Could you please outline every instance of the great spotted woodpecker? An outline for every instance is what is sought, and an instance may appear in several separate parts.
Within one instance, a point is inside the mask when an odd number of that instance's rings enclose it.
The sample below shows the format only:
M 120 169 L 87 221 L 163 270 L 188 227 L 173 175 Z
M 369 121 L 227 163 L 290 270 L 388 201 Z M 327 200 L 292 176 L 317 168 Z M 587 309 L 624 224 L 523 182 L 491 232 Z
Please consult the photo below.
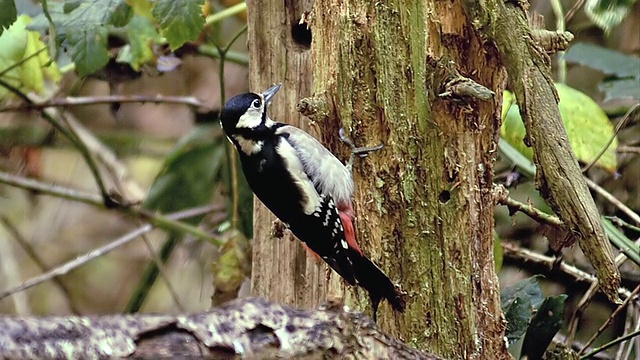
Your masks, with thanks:
M 245 93 L 236 96 L 227 101 L 221 113 L 221 121 L 224 132 L 237 149 L 245 177 L 256 196 L 311 250 L 318 255 L 350 285 L 359 285 L 368 291 L 372 303 L 374 319 L 381 299 L 387 299 L 395 310 L 404 312 L 405 304 L 404 295 L 380 268 L 364 255 L 356 242 L 354 224 L 354 212 L 351 199 L 355 191 L 350 166 L 346 166 L 312 136 L 297 127 L 272 121 L 267 114 L 267 107 L 280 87 L 279 83 L 262 93 Z

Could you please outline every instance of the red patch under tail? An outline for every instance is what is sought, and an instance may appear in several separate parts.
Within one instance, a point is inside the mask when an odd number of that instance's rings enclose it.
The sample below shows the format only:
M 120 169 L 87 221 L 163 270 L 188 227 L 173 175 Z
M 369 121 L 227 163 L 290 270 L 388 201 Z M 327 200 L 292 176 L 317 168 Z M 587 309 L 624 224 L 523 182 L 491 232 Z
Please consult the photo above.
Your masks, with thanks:
M 339 216 L 340 216 L 344 229 L 345 239 L 351 248 L 355 249 L 360 255 L 364 255 L 363 254 L 356 241 L 354 223 L 354 211 L 351 203 L 350 202 L 346 203 L 338 203 Z

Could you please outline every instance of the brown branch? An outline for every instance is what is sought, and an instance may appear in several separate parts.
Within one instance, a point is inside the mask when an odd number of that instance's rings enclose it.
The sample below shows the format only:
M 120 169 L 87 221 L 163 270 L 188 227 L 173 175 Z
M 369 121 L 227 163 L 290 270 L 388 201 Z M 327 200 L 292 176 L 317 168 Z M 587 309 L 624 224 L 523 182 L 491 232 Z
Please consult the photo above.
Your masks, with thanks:
M 254 298 L 233 301 L 212 311 L 188 315 L 119 315 L 99 317 L 0 317 L 0 357 L 6 359 L 43 358 L 194 358 L 213 359 L 242 357 L 256 359 L 279 358 L 315 358 L 416 359 L 441 359 L 434 355 L 419 351 L 381 332 L 369 318 L 340 306 L 324 307 L 314 311 L 300 310 L 271 303 L 263 299 Z
M 632 220 L 638 225 L 640 225 L 640 216 L 627 206 L 599 185 L 590 179 L 586 177 L 584 179 L 588 187 L 602 196 L 613 205 L 626 214 Z
M 621 304 L 620 304 L 607 320 L 589 340 L 584 345 L 579 354 L 584 354 L 590 345 L 594 342 L 596 338 L 600 336 L 604 331 L 613 321 L 620 312 L 626 308 L 630 301 L 640 293 L 640 284 L 633 291 L 627 299 Z
M 547 214 L 536 208 L 530 204 L 525 204 L 509 197 L 509 192 L 502 184 L 494 184 L 493 193 L 494 191 L 494 197 L 497 203 L 504 205 L 508 207 L 511 215 L 517 211 L 520 211 L 539 223 L 562 227 L 564 226 L 564 222 L 554 215 Z
M 68 97 L 60 99 L 54 99 L 37 103 L 28 103 L 0 108 L 0 112 L 12 112 L 34 110 L 39 110 L 51 107 L 68 107 L 92 105 L 102 104 L 123 103 L 153 103 L 157 104 L 162 103 L 187 105 L 193 107 L 200 108 L 205 105 L 194 97 L 156 95 L 152 96 L 142 95 L 112 95 L 110 96 Z
M 528 24 L 526 13 L 521 2 L 490 0 L 483 2 L 464 0 L 466 11 L 477 31 L 487 36 L 488 40 L 492 41 L 503 60 L 513 88 L 527 132 L 526 140 L 534 150 L 534 162 L 537 168 L 536 185 L 540 193 L 558 216 L 566 225 L 566 229 L 578 242 L 585 255 L 594 267 L 602 290 L 612 302 L 619 302 L 618 293 L 620 282 L 620 273 L 613 260 L 613 253 L 594 201 L 583 178 L 575 156 L 572 151 L 557 104 L 558 96 L 551 76 L 548 56 L 536 41 Z

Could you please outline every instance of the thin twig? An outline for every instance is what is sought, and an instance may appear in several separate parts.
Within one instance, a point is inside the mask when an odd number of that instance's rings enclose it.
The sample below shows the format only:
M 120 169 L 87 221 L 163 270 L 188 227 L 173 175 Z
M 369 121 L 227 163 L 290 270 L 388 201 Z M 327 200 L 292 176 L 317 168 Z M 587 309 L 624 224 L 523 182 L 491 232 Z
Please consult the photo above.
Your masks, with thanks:
M 34 191 L 38 193 L 54 196 L 85 203 L 104 209 L 107 206 L 101 201 L 99 196 L 83 193 L 73 190 L 55 185 L 47 184 L 34 180 L 2 172 L 0 172 L 0 183 L 4 183 L 30 191 Z M 138 218 L 142 218 L 155 226 L 168 231 L 174 231 L 191 234 L 199 239 L 208 241 L 216 246 L 221 246 L 223 241 L 205 232 L 194 226 L 178 221 L 172 219 L 166 216 L 148 211 L 148 210 L 135 207 L 116 208 L 117 211 Z
M 151 103 L 158 104 L 162 103 L 171 104 L 178 104 L 187 105 L 193 107 L 200 108 L 205 105 L 195 97 L 155 95 L 151 96 L 143 95 L 112 95 L 108 96 L 67 97 L 60 99 L 53 99 L 48 101 L 44 101 L 40 103 L 28 103 L 20 105 L 11 106 L 0 108 L 0 112 L 11 112 L 31 110 L 39 110 L 51 107 L 70 107 L 91 105 L 119 103 Z
M 127 166 L 120 161 L 112 149 L 106 146 L 90 131 L 82 124 L 70 113 L 61 114 L 55 109 L 59 116 L 65 120 L 69 129 L 73 132 L 84 145 L 93 157 L 101 163 L 105 168 L 117 190 L 120 197 L 118 201 L 122 204 L 137 204 L 141 202 L 145 196 L 145 192 L 139 184 L 132 177 Z
M 24 238 L 20 232 L 8 218 L 4 216 L 0 216 L 0 220 L 7 230 L 22 249 L 39 268 L 41 272 L 45 272 L 49 270 L 49 268 L 36 252 L 28 241 Z M 80 314 L 73 301 L 70 291 L 61 279 L 56 277 L 53 281 L 63 295 L 72 313 L 77 315 Z
M 590 303 L 592 299 L 595 295 L 597 291 L 598 287 L 598 282 L 593 282 L 589 288 L 583 295 L 576 306 L 576 309 L 569 322 L 567 334 L 567 339 L 573 341 L 578 328 L 578 325 L 582 314 Z M 624 253 L 619 253 L 614 260 L 616 267 L 620 267 L 627 258 Z M 636 244 L 640 243 L 640 238 L 635 242 Z M 626 292 L 627 297 L 629 297 L 631 293 Z M 618 290 L 621 292 L 621 289 Z
M 224 74 L 224 69 L 226 56 L 231 47 L 242 34 L 247 31 L 248 26 L 246 25 L 241 29 L 229 40 L 224 48 L 216 47 L 220 55 L 219 66 L 219 71 L 220 101 L 221 99 L 220 109 L 223 109 L 226 101 Z M 237 178 L 238 180 L 234 149 L 230 148 L 229 155 L 229 164 L 231 168 L 232 206 L 232 223 L 233 227 L 237 227 L 239 216 L 239 192 Z
M 494 198 L 496 202 L 509 207 L 510 211 L 515 210 L 519 211 L 542 224 L 548 224 L 554 226 L 565 226 L 564 222 L 556 216 L 545 213 L 530 204 L 525 204 L 510 198 L 508 190 L 502 184 L 494 184 L 493 190 Z
M 565 18 L 565 23 L 571 22 L 570 21 L 578 10 L 584 5 L 585 0 L 577 0 L 573 5 L 570 10 L 566 13 Z
M 582 349 L 579 353 L 579 355 L 584 353 L 587 349 L 604 331 L 613 321 L 621 311 L 625 309 L 629 303 L 634 297 L 640 293 L 640 285 L 638 285 L 632 292 L 628 298 L 621 304 L 616 309 L 602 326 L 598 330 L 586 343 Z
M 245 2 L 242 2 L 235 5 L 218 12 L 214 14 L 208 16 L 205 20 L 205 26 L 208 26 L 225 19 L 246 10 L 247 7 Z
M 167 270 L 164 264 L 156 252 L 152 245 L 150 239 L 145 235 L 147 234 L 142 234 L 141 236 L 151 256 L 153 261 L 158 269 L 160 276 L 164 280 L 168 290 L 174 303 L 177 307 L 180 312 L 184 312 L 185 309 L 181 302 L 178 294 L 169 278 Z
M 599 347 L 594 349 L 593 351 L 587 354 L 580 357 L 579 359 L 581 360 L 588 359 L 595 355 L 596 354 L 605 350 L 620 343 L 630 339 L 636 336 L 640 335 L 640 330 L 633 332 L 621 337 L 615 339 L 610 342 Z
M 615 225 L 619 227 L 623 227 L 636 232 L 640 233 L 640 227 L 634 226 L 630 224 L 616 216 L 607 216 L 605 217 L 609 220 Z
M 0 292 L 0 299 L 25 290 L 49 280 L 55 277 L 62 276 L 84 264 L 113 250 L 132 241 L 143 234 L 153 230 L 154 226 L 151 224 L 145 224 L 137 229 L 103 246 L 93 250 L 66 263 L 54 268 L 49 271 L 26 281 L 17 287 Z M 193 211 L 187 212 L 176 212 L 166 217 L 172 220 L 177 220 L 186 218 L 185 214 L 193 216 Z M 203 208 L 201 214 L 205 214 L 215 207 Z
M 42 47 L 42 48 L 38 50 L 32 54 L 12 64 L 6 68 L 1 70 L 0 73 L 0 77 L 7 73 L 13 69 L 16 68 L 25 63 L 31 59 L 36 57 L 42 52 L 47 49 L 46 47 Z
M 630 217 L 637 225 L 640 225 L 640 216 L 608 192 L 606 190 L 590 179 L 586 177 L 584 177 L 585 182 L 589 188 L 601 195 L 608 201 L 615 206 L 620 210 Z
M 593 160 L 582 169 L 583 173 L 587 172 L 604 154 L 608 149 L 612 143 L 616 138 L 617 135 L 621 129 L 629 120 L 634 112 L 638 109 L 640 109 L 640 104 L 635 104 L 632 108 L 628 110 L 626 114 L 623 117 L 618 123 L 615 128 L 613 133 L 607 142 Z
M 67 188 L 57 185 L 44 183 L 36 180 L 15 175 L 3 172 L 0 172 L 0 183 L 2 183 L 26 190 L 35 192 L 40 194 L 49 195 L 65 199 L 85 203 L 97 207 L 104 208 L 104 204 L 101 197 L 98 195 Z
M 89 151 L 80 140 L 76 137 L 74 133 L 62 125 L 51 113 L 48 109 L 41 109 L 40 112 L 43 118 L 46 120 L 71 141 L 74 146 L 81 154 L 90 170 L 98 187 L 103 200 L 106 207 L 117 205 L 110 196 L 107 191 L 98 169 L 97 165 L 91 156 Z M 25 94 L 21 90 L 6 82 L 0 78 L 0 86 L 4 87 L 18 97 L 22 99 L 27 103 L 32 104 L 36 103 L 29 94 Z
M 577 268 L 562 261 L 558 263 L 557 258 L 544 255 L 538 253 L 518 246 L 510 243 L 503 243 L 504 256 L 544 266 L 550 268 L 555 268 L 570 276 L 578 281 L 593 283 L 597 281 L 597 278 L 591 274 Z
M 628 153 L 639 154 L 640 156 L 640 147 L 636 146 L 619 145 L 617 149 L 617 152 L 620 153 Z
M 556 30 L 563 32 L 566 30 L 566 26 L 563 11 L 562 4 L 560 0 L 551 0 L 550 2 L 552 10 L 556 19 Z M 566 78 L 567 68 L 566 61 L 564 58 L 564 51 L 559 51 L 556 55 L 558 68 L 557 69 L 558 83 L 566 83 Z

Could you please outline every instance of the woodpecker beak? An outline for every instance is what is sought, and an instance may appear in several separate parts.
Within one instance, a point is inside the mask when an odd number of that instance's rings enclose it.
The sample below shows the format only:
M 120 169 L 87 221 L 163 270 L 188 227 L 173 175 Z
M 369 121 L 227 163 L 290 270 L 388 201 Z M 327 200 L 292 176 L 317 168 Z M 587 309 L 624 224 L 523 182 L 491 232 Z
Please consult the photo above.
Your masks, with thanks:
M 282 84 L 278 84 L 274 86 L 273 86 L 262 93 L 262 95 L 264 99 L 265 106 L 269 104 L 269 103 L 281 87 Z

